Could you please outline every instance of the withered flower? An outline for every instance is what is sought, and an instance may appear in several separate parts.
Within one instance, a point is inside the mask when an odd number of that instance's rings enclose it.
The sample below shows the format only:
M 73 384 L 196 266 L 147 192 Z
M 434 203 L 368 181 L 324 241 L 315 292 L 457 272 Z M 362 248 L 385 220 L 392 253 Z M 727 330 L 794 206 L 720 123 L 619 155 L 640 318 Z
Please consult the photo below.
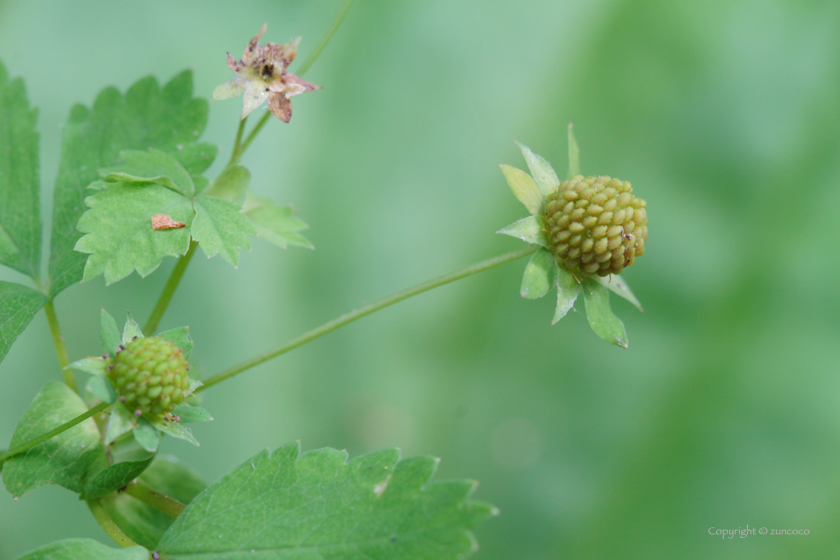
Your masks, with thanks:
M 318 85 L 308 82 L 287 71 L 287 67 L 295 58 L 300 37 L 282 45 L 271 43 L 264 45 L 259 44 L 259 40 L 268 27 L 265 23 L 259 32 L 248 44 L 241 59 L 237 62 L 228 52 L 227 64 L 238 76 L 220 85 L 214 90 L 213 97 L 216 100 L 228 99 L 244 93 L 242 119 L 259 107 L 267 100 L 271 113 L 284 122 L 288 123 L 292 115 L 292 106 L 289 98 L 304 92 L 320 89 Z

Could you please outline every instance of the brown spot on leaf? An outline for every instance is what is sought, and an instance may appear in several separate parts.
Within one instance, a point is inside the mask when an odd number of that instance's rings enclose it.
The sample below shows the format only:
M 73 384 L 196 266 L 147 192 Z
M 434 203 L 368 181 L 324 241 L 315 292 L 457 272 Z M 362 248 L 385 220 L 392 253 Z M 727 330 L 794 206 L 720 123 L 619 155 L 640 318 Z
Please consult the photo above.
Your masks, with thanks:
M 164 230 L 181 228 L 186 227 L 186 224 L 180 221 L 176 222 L 170 216 L 160 213 L 151 217 L 152 228 L 155 230 Z

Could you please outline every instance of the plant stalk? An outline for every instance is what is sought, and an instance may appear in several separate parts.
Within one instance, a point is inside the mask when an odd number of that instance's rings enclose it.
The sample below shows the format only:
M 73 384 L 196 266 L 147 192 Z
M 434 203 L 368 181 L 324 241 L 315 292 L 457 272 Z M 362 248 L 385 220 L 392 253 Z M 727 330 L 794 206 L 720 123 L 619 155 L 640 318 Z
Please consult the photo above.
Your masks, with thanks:
M 55 311 L 53 300 L 51 298 L 44 307 L 59 362 L 65 382 L 74 392 L 78 393 L 78 389 L 73 372 L 66 367 L 70 364 L 69 355 L 66 348 Z
M 177 518 L 182 513 L 186 506 L 181 502 L 156 491 L 136 480 L 126 486 L 125 492 L 136 499 L 147 504 L 152 507 L 173 518 Z
M 0 455 L 0 467 L 9 458 L 24 452 L 72 428 L 87 419 L 104 410 L 114 403 L 103 402 L 69 421 L 44 434 L 10 449 L 6 452 Z
M 152 336 L 156 330 L 160 321 L 165 313 L 171 300 L 174 295 L 191 259 L 196 251 L 197 245 L 196 241 L 191 241 L 187 253 L 179 258 L 168 279 L 160 296 L 156 305 L 143 329 L 144 336 Z
M 370 314 L 414 296 L 438 287 L 490 269 L 530 254 L 537 250 L 538 246 L 528 246 L 523 248 L 491 258 L 451 273 L 443 275 L 390 295 L 339 317 L 316 328 L 274 349 L 259 355 L 207 379 L 195 392 L 201 391 L 305 344 L 346 325 Z
M 138 545 L 119 528 L 102 505 L 99 500 L 89 500 L 87 504 L 91 512 L 96 520 L 106 533 L 121 547 L 126 548 Z

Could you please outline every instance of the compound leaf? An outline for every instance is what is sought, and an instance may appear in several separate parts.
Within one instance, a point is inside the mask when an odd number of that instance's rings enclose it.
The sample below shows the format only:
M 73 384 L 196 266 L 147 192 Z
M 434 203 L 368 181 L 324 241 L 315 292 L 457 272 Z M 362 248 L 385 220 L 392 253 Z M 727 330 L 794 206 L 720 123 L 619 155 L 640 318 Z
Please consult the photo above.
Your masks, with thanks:
M 89 209 L 78 221 L 78 230 L 85 234 L 76 244 L 75 249 L 80 252 L 90 254 L 83 273 L 85 282 L 103 273 L 107 286 L 127 276 L 136 270 L 143 278 L 156 269 L 164 256 L 180 256 L 187 252 L 190 242 L 189 225 L 193 222 L 194 213 L 191 202 L 176 192 L 157 184 L 143 184 L 115 183 L 84 200 Z M 157 230 L 152 227 L 152 217 L 158 214 L 165 214 L 174 221 L 184 223 L 185 227 Z
M 91 539 L 69 539 L 52 543 L 30 552 L 18 558 L 18 560 L 149 560 L 150 556 L 149 551 L 140 546 L 134 546 L 122 549 L 111 548 Z
M 18 497 L 44 484 L 57 484 L 75 492 L 81 492 L 86 475 L 94 466 L 107 461 L 94 419 L 89 418 L 70 429 L 6 461 L 3 470 L 3 478 L 6 488 L 13 496 Z M 84 401 L 63 383 L 49 382 L 40 391 L 18 424 L 13 435 L 10 448 L 39 436 L 71 420 L 87 411 Z
M 250 250 L 251 242 L 249 235 L 256 235 L 254 227 L 245 215 L 240 212 L 240 207 L 232 202 L 219 198 L 201 195 L 197 197 L 194 204 L 195 210 L 195 219 L 192 224 L 191 233 L 193 239 L 197 242 L 209 259 L 218 254 L 235 267 L 238 263 L 240 249 Z
M 247 191 L 250 183 L 251 175 L 249 170 L 242 166 L 234 165 L 226 168 L 212 184 L 205 194 L 231 201 L 241 206 L 246 199 Z
M 588 321 L 593 331 L 606 341 L 622 348 L 628 348 L 628 340 L 623 323 L 612 313 L 609 301 L 609 292 L 605 286 L 590 278 L 583 278 L 583 289 L 586 312 Z
M 0 281 L 0 361 L 2 361 L 18 336 L 23 332 L 37 312 L 47 303 L 48 299 L 45 295 L 22 285 L 14 283 Z
M 208 169 L 213 162 L 218 152 L 218 146 L 208 143 L 195 143 L 184 146 L 179 145 L 176 151 L 170 153 L 193 177 L 199 175 Z
M 280 559 L 307 558 L 399 559 L 418 558 L 442 560 L 464 558 L 477 549 L 472 529 L 496 512 L 490 505 L 469 499 L 477 484 L 471 481 L 431 482 L 439 461 L 431 457 L 419 457 L 400 461 L 398 449 L 381 450 L 347 462 L 347 452 L 325 449 L 300 454 L 299 444 L 293 442 L 273 452 L 263 451 L 224 477 L 194 499 L 164 535 L 156 549 L 165 558 L 219 560 L 230 558 Z
M 29 106 L 23 81 L 19 79 L 9 81 L 5 67 L 0 62 L 0 263 L 37 279 L 40 273 L 41 259 L 41 226 L 39 191 L 40 187 L 39 166 L 39 136 L 36 129 L 37 111 Z
M 201 144 L 202 148 L 192 148 L 191 144 L 199 138 L 207 122 L 208 106 L 206 100 L 192 98 L 192 75 L 188 70 L 174 77 L 162 90 L 154 78 L 150 77 L 140 80 L 123 95 L 114 88 L 107 88 L 98 96 L 91 110 L 79 104 L 72 108 L 68 122 L 63 129 L 61 159 L 56 183 L 49 271 L 51 297 L 82 279 L 87 256 L 73 250 L 82 234 L 75 228 L 85 209 L 86 186 L 99 179 L 98 169 L 115 165 L 119 160 L 120 152 L 127 149 L 144 150 L 155 147 L 177 158 L 190 172 L 195 172 L 210 161 L 199 162 L 193 151 L 205 151 L 205 160 L 212 160 L 205 144 Z
M 178 160 L 161 151 L 153 148 L 147 151 L 133 150 L 126 150 L 120 153 L 121 162 L 113 167 L 100 169 L 99 172 L 106 182 L 143 183 L 154 183 L 162 185 L 186 197 L 192 197 L 196 190 L 190 173 L 182 166 Z
M 286 248 L 289 244 L 311 249 L 314 248 L 310 241 L 298 232 L 308 229 L 308 225 L 295 215 L 294 209 L 290 206 L 277 206 L 268 198 L 253 197 L 249 194 L 244 206 L 243 211 L 253 224 L 256 230 L 256 234 L 269 242 L 282 248 Z

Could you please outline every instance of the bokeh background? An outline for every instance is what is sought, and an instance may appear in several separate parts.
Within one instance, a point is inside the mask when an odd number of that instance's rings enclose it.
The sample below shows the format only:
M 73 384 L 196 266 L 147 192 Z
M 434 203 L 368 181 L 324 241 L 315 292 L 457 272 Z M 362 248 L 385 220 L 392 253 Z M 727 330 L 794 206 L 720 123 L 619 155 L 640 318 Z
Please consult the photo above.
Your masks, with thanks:
M 521 246 L 493 231 L 525 215 L 496 166 L 503 162 L 525 167 L 512 140 L 523 141 L 566 173 L 566 123 L 575 122 L 585 172 L 629 179 L 648 202 L 650 233 L 647 253 L 625 275 L 647 309 L 643 314 L 612 298 L 631 338 L 629 351 L 606 345 L 591 332 L 579 311 L 551 328 L 552 300 L 523 301 L 517 293 L 524 260 L 434 291 L 365 319 L 202 394 L 217 421 L 196 428 L 201 448 L 169 440 L 164 445 L 212 481 L 262 449 L 300 438 L 304 448 L 345 447 L 353 456 L 386 446 L 442 457 L 440 478 L 469 477 L 482 481 L 476 496 L 500 506 L 503 515 L 478 529 L 481 559 L 602 558 L 835 558 L 840 548 L 840 300 L 838 296 L 840 195 L 840 4 L 832 1 L 466 1 L 393 2 L 360 0 L 308 76 L 324 90 L 296 98 L 290 126 L 273 121 L 245 157 L 256 193 L 299 208 L 317 250 L 280 250 L 258 239 L 236 271 L 221 259 L 195 258 L 161 327 L 191 325 L 199 371 L 217 372 L 366 302 L 420 281 Z M 265 21 L 268 40 L 281 42 L 302 34 L 301 58 L 315 46 L 341 1 L 309 2 L 92 2 L 0 0 L 0 56 L 13 76 L 24 75 L 32 103 L 40 108 L 44 216 L 50 216 L 62 124 L 74 102 L 88 103 L 109 83 L 123 90 L 145 74 L 167 80 L 185 67 L 194 69 L 196 94 L 209 97 L 215 85 L 231 77 L 224 51 L 237 55 Z M 15 501 L 0 492 L 0 559 L 9 559 L 55 539 L 83 536 L 109 541 L 72 493 L 49 486 Z M 73 358 L 98 353 L 98 308 L 145 319 L 175 260 L 168 258 L 157 272 L 142 282 L 136 275 L 106 289 L 101 278 L 69 289 L 57 299 L 57 308 Z M 7 442 L 33 395 L 59 372 L 43 314 L 39 314 L 0 367 L 0 441 Z M 209 176 L 219 172 L 233 140 L 240 103 L 213 101 L 205 139 L 224 147 Z M 709 528 L 809 529 L 810 536 L 753 536 L 725 540 L 708 534 Z M 3 270 L 2 279 L 21 281 L 19 275 Z

